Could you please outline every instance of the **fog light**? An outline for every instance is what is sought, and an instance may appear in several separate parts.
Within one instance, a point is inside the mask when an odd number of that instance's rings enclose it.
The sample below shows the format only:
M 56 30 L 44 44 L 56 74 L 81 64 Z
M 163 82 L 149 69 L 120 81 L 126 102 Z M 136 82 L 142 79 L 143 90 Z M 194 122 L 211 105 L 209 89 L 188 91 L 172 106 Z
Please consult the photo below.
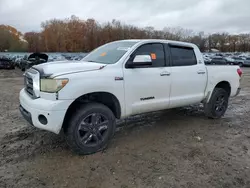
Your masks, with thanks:
M 39 115 L 38 118 L 39 122 L 44 125 L 47 125 L 48 121 L 46 117 L 43 115 Z

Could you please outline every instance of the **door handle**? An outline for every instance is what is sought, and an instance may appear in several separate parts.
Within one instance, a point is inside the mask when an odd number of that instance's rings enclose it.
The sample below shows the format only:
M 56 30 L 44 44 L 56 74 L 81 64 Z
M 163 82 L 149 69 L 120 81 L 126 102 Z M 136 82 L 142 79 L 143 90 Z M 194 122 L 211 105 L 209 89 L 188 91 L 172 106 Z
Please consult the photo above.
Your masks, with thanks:
M 170 76 L 172 74 L 168 72 L 163 72 L 159 74 L 161 75 L 159 76 Z
M 200 74 L 205 74 L 206 72 L 202 70 L 201 70 L 196 73 Z

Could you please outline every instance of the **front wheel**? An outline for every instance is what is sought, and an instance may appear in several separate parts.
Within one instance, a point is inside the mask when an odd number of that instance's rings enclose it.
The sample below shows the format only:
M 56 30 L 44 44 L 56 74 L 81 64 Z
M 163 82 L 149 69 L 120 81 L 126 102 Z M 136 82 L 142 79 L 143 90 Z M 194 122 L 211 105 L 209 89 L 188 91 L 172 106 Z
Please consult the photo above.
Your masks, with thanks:
M 225 113 L 228 107 L 229 95 L 224 89 L 220 88 L 215 88 L 209 101 L 209 102 L 204 105 L 204 110 L 207 117 L 214 119 L 218 119 L 222 117 Z
M 66 140 L 71 149 L 78 154 L 82 155 L 91 154 L 95 153 L 104 149 L 105 149 L 114 134 L 116 125 L 115 124 L 115 118 L 111 110 L 106 106 L 102 104 L 96 103 L 88 103 L 77 110 L 75 114 L 71 118 L 67 130 L 65 130 Z
M 243 67 L 243 63 L 239 63 L 239 66 L 242 67 Z

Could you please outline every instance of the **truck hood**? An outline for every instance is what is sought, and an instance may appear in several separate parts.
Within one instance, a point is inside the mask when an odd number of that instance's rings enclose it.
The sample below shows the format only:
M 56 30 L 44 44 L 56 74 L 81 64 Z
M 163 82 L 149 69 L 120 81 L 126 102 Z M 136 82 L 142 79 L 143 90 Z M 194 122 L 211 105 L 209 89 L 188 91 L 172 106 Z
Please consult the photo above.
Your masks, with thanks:
M 41 77 L 54 77 L 67 74 L 82 72 L 90 71 L 99 70 L 105 67 L 107 65 L 105 64 L 96 63 L 92 62 L 78 61 L 74 62 L 70 61 L 60 61 L 58 62 L 53 62 L 41 64 L 33 66 L 33 68 L 39 71 L 41 75 Z

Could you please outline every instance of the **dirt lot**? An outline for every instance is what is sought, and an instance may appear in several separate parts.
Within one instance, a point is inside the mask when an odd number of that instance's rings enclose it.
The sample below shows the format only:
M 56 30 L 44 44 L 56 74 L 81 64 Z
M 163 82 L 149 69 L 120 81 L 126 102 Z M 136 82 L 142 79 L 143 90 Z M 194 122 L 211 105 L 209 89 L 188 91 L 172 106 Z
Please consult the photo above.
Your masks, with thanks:
M 123 188 L 134 187 L 188 187 L 192 188 L 219 187 L 225 188 L 232 187 L 250 187 L 250 69 L 244 69 L 245 74 L 242 83 L 243 90 L 238 97 L 231 99 L 229 109 L 222 120 L 211 120 L 204 117 L 202 108 L 197 106 L 154 113 L 130 118 L 125 122 L 120 122 L 116 135 L 109 147 L 106 151 L 88 156 L 78 156 L 72 153 L 67 146 L 62 136 L 42 131 L 28 125 L 21 116 L 18 110 L 18 94 L 23 85 L 22 73 L 18 70 L 12 71 L 0 71 L 0 161 L 0 187 L 40 188 L 47 187 L 86 187 L 93 188 L 102 187 L 106 188 L 119 187 Z

